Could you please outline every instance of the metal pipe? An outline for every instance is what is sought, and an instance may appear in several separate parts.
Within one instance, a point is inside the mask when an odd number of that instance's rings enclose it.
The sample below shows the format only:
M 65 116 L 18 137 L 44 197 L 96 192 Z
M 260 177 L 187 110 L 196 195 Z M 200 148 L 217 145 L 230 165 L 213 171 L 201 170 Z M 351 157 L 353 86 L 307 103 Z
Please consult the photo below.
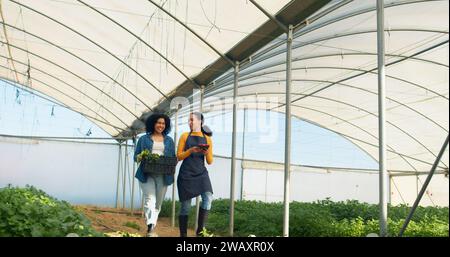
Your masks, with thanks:
M 195 224 L 194 229 L 195 227 L 195 232 L 198 228 L 198 221 L 200 206 L 200 196 L 197 196 L 196 199 L 196 209 Z M 201 114 L 203 111 L 204 94 L 205 90 L 205 86 L 203 85 L 201 85 L 200 88 L 200 103 L 199 110 Z
M 289 235 L 289 212 L 290 190 L 290 167 L 291 157 L 290 153 L 291 147 L 291 96 L 292 72 L 291 68 L 292 60 L 292 52 L 293 30 L 293 26 L 289 24 L 289 30 L 287 34 L 286 66 L 286 91 L 285 114 L 285 157 L 284 180 L 284 207 L 283 230 L 283 236 L 288 237 Z
M 377 39 L 378 73 L 378 109 L 379 113 L 378 117 L 379 135 L 379 201 L 380 215 L 379 219 L 380 227 L 380 236 L 383 237 L 387 236 L 388 232 L 387 218 L 388 210 L 386 190 L 387 184 L 386 153 L 386 140 L 385 136 L 386 114 L 385 100 L 386 96 L 385 73 L 385 63 L 384 18 L 384 0 L 377 0 Z
M 131 200 L 131 215 L 134 215 L 134 197 L 135 181 L 134 177 L 136 170 L 136 163 L 133 157 L 133 167 L 132 171 L 133 177 L 131 178 L 132 180 Z M 133 140 L 133 152 L 135 151 L 136 145 L 136 137 L 134 136 L 132 140 Z
M 236 62 L 234 66 L 234 79 L 233 102 L 233 109 L 232 140 L 231 166 L 230 190 L 230 208 L 229 235 L 233 237 L 234 231 L 234 212 L 235 190 L 235 176 L 236 168 L 235 170 L 236 158 L 236 140 L 237 118 L 237 100 L 238 90 L 239 68 L 239 62 Z
M 93 68 L 124 89 L 127 90 L 124 85 L 118 82 L 117 80 L 110 76 L 102 70 L 101 70 L 96 66 L 77 55 L 69 51 L 65 48 L 50 41 L 49 41 L 45 38 L 39 36 L 17 27 L 0 21 L 0 23 L 4 24 L 4 25 L 31 36 L 45 42 L 46 43 L 72 56 Z M 120 101 L 114 100 L 116 102 L 123 108 L 137 119 L 139 118 L 137 115 L 121 103 Z M 88 83 L 92 86 L 106 95 L 107 95 L 107 93 L 92 84 L 92 83 Z M 31 53 L 28 49 L 24 49 L 27 54 Z M 73 87 L 74 89 L 78 91 L 77 87 Z M 104 108 L 105 110 L 109 111 L 111 111 L 106 108 Z M 107 96 L 112 98 L 110 95 Z M 59 77 L 58 80 L 60 80 Z M 27 65 L 29 64 L 24 64 Z
M 77 31 L 65 24 L 35 9 L 23 4 L 13 0 L 10 1 L 14 3 L 33 12 L 46 18 L 47 19 L 52 21 L 82 37 L 91 43 L 95 45 L 107 53 L 112 57 L 123 64 L 126 68 L 127 67 L 148 83 L 151 86 L 166 98 L 168 97 L 165 95 L 155 86 L 146 78 L 143 75 L 133 68 L 123 60 L 99 44 L 81 33 Z M 134 93 L 130 91 L 127 87 L 123 86 L 124 91 L 125 90 L 132 95 L 151 111 L 152 109 L 143 100 L 137 97 Z
M 176 206 L 175 196 L 175 193 L 176 177 L 174 173 L 174 181 L 172 187 L 172 209 L 171 226 L 174 227 L 175 227 Z M 177 149 L 178 143 L 177 137 L 178 133 L 178 120 L 179 106 L 177 106 L 177 109 L 175 115 L 175 126 L 174 135 L 175 149 Z
M 242 144 L 242 148 L 241 167 L 241 182 L 240 197 L 241 202 L 244 198 L 243 195 L 244 189 L 243 185 L 244 179 L 244 169 L 245 151 L 245 138 L 246 124 L 247 108 L 244 109 L 243 126 Z
M 124 161 L 123 178 L 123 186 L 122 191 L 123 189 L 123 193 L 122 198 L 123 196 L 122 208 L 125 209 L 126 207 L 126 179 L 127 161 L 128 157 L 127 146 L 128 145 L 127 141 L 124 142 L 126 142 L 125 146 Z
M 431 169 L 420 191 L 418 196 L 415 201 L 406 219 L 398 236 L 402 237 L 404 232 L 406 229 L 411 219 L 427 188 L 429 184 L 442 157 L 449 142 L 449 136 L 447 133 L 447 137 Z
M 308 119 L 301 118 L 297 115 L 294 114 L 294 116 L 302 120 L 320 127 L 323 129 L 330 131 L 337 134 L 341 136 L 370 156 L 375 162 L 379 161 L 374 157 L 366 150 L 354 142 L 358 142 L 368 146 L 378 148 L 378 144 L 373 144 L 363 140 L 356 138 L 351 135 L 342 133 L 335 130 L 332 130 L 320 124 Z M 377 140 L 379 138 L 366 130 L 355 124 L 347 121 L 335 115 L 332 115 L 326 112 L 323 112 L 313 108 L 310 108 L 295 104 L 292 104 L 292 106 L 326 115 L 343 122 L 364 132 Z M 406 158 L 425 164 L 432 165 L 432 164 L 417 158 L 410 156 L 402 154 L 396 151 L 388 145 L 389 151 L 387 152 L 395 154 L 401 157 L 409 165 L 414 169 L 414 168 Z M 356 106 L 352 105 L 339 101 L 334 100 L 330 98 L 315 96 L 311 96 L 313 97 L 327 100 L 338 103 L 343 104 L 377 117 L 377 115 L 364 109 L 362 109 Z M 393 124 L 388 121 L 387 123 L 391 125 L 400 130 L 400 128 Z M 247 96 L 252 94 L 240 94 L 241 97 Z M 303 95 L 296 93 L 291 93 L 291 95 Z M 412 136 L 406 133 L 409 136 L 414 140 Z M 268 94 L 266 93 L 261 93 L 261 95 Z M 272 110 L 278 112 L 282 111 Z M 244 85 L 240 88 L 245 87 Z M 217 115 L 213 115 L 213 117 Z M 434 153 L 431 154 L 435 155 Z
M 284 32 L 288 33 L 288 27 L 275 17 L 269 13 L 269 12 L 259 5 L 256 1 L 252 0 L 249 1 L 258 9 L 263 13 L 271 20 L 275 22 Z
M 121 142 L 119 142 L 119 147 L 118 164 L 118 169 L 117 178 L 116 195 L 116 203 L 115 208 L 118 208 L 119 206 L 119 192 L 120 176 L 121 160 Z

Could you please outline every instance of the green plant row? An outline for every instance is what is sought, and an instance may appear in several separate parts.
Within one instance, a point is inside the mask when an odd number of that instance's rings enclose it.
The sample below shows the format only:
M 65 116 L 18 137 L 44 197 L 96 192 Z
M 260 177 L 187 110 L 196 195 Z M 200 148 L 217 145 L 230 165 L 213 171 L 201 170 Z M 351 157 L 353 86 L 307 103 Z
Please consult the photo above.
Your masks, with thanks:
M 371 233 L 379 233 L 379 212 L 378 205 L 363 203 L 357 201 L 333 202 L 328 199 L 311 203 L 291 202 L 290 207 L 290 236 L 327 237 L 364 237 Z M 235 201 L 235 225 L 234 236 L 247 236 L 251 235 L 262 236 L 282 236 L 283 208 L 282 203 L 267 203 L 256 201 Z M 418 237 L 449 237 L 449 207 L 418 207 L 404 235 Z M 229 199 L 219 199 L 213 201 L 207 225 L 208 230 L 215 234 L 222 235 L 228 235 L 229 214 Z M 388 220 L 389 236 L 397 236 L 411 207 L 404 205 L 399 206 L 389 206 L 388 212 L 389 216 Z M 171 216 L 172 201 L 164 201 L 160 216 Z M 189 226 L 194 227 L 195 208 L 191 208 Z M 176 202 L 176 213 L 179 213 L 180 203 Z

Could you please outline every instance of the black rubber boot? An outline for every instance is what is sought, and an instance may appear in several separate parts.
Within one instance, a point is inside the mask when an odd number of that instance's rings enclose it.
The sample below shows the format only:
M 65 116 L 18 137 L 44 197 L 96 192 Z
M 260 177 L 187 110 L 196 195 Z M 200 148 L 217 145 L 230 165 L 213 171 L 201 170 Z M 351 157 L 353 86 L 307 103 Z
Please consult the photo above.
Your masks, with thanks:
M 180 237 L 187 237 L 187 231 L 188 219 L 188 215 L 179 215 L 179 223 Z
M 205 226 L 208 217 L 208 213 L 209 211 L 202 208 L 199 208 L 198 225 L 198 227 L 196 233 L 197 237 L 201 236 L 201 234 L 200 234 Z

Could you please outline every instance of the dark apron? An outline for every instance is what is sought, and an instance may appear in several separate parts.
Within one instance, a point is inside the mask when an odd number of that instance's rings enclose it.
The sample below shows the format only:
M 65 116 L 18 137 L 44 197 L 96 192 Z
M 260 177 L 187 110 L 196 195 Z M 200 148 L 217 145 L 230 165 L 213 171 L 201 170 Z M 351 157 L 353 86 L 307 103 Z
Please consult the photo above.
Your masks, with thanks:
M 191 153 L 191 155 L 185 159 L 184 159 L 180 168 L 178 177 L 177 182 L 178 192 L 180 201 L 184 201 L 189 200 L 200 195 L 205 192 L 213 192 L 208 172 L 205 166 L 205 157 L 203 153 Z M 186 141 L 184 151 L 194 146 L 201 144 L 207 144 L 207 140 L 203 134 L 203 137 L 197 136 L 191 136 L 191 132 Z

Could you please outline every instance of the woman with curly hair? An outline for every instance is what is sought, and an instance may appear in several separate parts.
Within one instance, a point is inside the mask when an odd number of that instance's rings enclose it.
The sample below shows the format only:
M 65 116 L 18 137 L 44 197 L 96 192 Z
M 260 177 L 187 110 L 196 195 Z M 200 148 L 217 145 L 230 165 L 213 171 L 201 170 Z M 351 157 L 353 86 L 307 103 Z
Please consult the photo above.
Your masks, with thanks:
M 154 231 L 156 226 L 158 217 L 165 194 L 169 185 L 173 184 L 174 176 L 170 175 L 147 174 L 143 172 L 142 161 L 138 168 L 135 176 L 138 180 L 144 197 L 144 210 L 146 223 L 148 227 L 146 236 L 153 237 L 158 236 Z M 171 129 L 170 119 L 167 115 L 155 113 L 151 115 L 146 121 L 146 133 L 144 136 L 140 137 L 137 143 L 134 155 L 134 160 L 138 162 L 138 155 L 146 149 L 153 154 L 157 154 L 169 157 L 175 157 L 175 148 L 173 139 L 168 134 Z

